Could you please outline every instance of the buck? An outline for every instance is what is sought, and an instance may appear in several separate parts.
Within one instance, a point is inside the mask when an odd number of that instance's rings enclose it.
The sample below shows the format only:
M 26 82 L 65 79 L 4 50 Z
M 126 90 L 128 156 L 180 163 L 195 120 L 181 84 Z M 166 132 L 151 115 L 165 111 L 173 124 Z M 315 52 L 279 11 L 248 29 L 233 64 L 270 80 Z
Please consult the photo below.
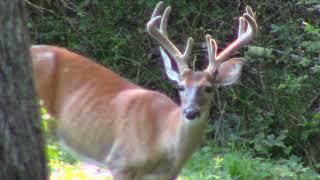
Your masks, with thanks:
M 217 53 L 217 43 L 210 35 L 206 35 L 206 40 L 208 55 L 208 67 L 202 71 L 192 71 L 187 64 L 191 57 L 193 40 L 189 37 L 185 50 L 181 53 L 167 36 L 167 23 L 171 7 L 167 7 L 161 16 L 164 3 L 159 1 L 147 25 L 147 31 L 160 45 L 160 51 L 164 62 L 166 74 L 178 87 L 181 104 L 177 104 L 165 95 L 158 92 L 145 89 L 128 81 L 104 67 L 82 56 L 59 47 L 40 45 L 31 47 L 31 52 L 35 74 L 35 79 L 38 93 L 48 111 L 56 118 L 57 124 L 56 131 L 64 144 L 83 157 L 94 162 L 109 167 L 114 180 L 155 179 L 173 179 L 177 177 L 183 165 L 199 145 L 203 137 L 209 114 L 209 109 L 212 99 L 214 87 L 221 85 L 229 85 L 233 83 L 239 78 L 243 64 L 243 59 L 239 58 L 228 59 L 232 53 L 250 42 L 257 31 L 257 26 L 251 8 L 247 7 L 245 12 L 239 20 L 238 37 L 226 48 L 221 52 Z M 177 64 L 177 69 L 173 68 L 173 63 Z

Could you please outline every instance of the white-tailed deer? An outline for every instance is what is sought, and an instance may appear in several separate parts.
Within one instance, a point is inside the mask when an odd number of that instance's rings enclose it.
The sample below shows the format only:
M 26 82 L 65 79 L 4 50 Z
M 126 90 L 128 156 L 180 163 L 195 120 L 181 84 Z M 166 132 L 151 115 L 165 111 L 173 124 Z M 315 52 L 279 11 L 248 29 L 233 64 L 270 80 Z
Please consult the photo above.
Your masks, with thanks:
M 167 7 L 162 16 L 159 15 L 164 3 L 160 2 L 156 7 L 150 20 L 147 24 L 147 32 L 161 44 L 160 50 L 168 77 L 177 84 L 181 100 L 181 105 L 176 104 L 164 94 L 142 88 L 122 78 L 108 69 L 84 57 L 62 48 L 50 46 L 33 46 L 31 50 L 38 93 L 43 100 L 46 108 L 57 119 L 57 134 L 68 147 L 84 157 L 100 164 L 106 165 L 110 169 L 115 180 L 156 179 L 166 180 L 173 179 L 177 176 L 185 162 L 195 150 L 202 140 L 207 122 L 212 94 L 212 88 L 218 85 L 228 85 L 234 83 L 240 76 L 243 63 L 241 58 L 229 59 L 230 54 L 250 42 L 257 31 L 257 25 L 254 19 L 252 10 L 248 7 L 239 21 L 239 30 L 237 39 L 218 55 L 216 42 L 210 35 L 206 35 L 207 48 L 209 57 L 209 66 L 203 71 L 191 71 L 188 66 L 192 48 L 192 38 L 188 38 L 186 49 L 182 54 L 167 37 L 167 22 L 171 8 Z M 178 71 L 172 69 L 171 58 L 177 63 Z

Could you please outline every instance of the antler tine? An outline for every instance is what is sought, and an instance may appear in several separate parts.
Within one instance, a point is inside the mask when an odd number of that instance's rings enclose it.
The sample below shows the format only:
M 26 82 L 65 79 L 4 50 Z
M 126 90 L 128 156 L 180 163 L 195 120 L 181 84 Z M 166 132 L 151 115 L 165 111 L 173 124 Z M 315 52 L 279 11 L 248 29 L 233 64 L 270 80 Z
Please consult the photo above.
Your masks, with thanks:
M 239 20 L 238 35 L 237 37 L 241 37 L 241 35 L 245 33 L 246 29 L 246 22 L 244 18 L 242 17 L 240 17 Z M 250 28 L 249 26 L 248 28 Z
M 250 16 L 254 17 L 254 14 L 252 8 L 250 6 L 246 6 L 246 11 Z
M 243 38 L 244 39 L 242 44 L 244 45 L 249 43 L 250 41 L 257 32 L 258 27 L 256 22 L 254 18 L 254 14 L 250 6 L 246 6 L 246 13 L 243 14 L 243 17 L 240 17 L 240 21 L 242 18 L 242 27 L 239 26 L 239 33 L 238 37 L 242 36 Z M 247 31 L 245 31 L 245 27 L 246 21 L 248 24 Z M 244 29 L 243 30 L 242 32 L 240 30 L 240 28 Z
M 217 66 L 217 64 L 227 60 L 232 53 L 233 52 L 247 44 L 252 40 L 253 36 L 257 33 L 258 27 L 256 22 L 254 18 L 254 14 L 252 10 L 248 5 L 246 8 L 246 13 L 244 13 L 242 17 L 239 18 L 238 36 L 236 40 L 232 43 L 224 50 L 218 55 L 213 58 L 211 57 L 213 57 L 212 52 L 209 52 L 210 62 L 208 68 L 208 69 L 212 70 L 216 69 L 213 67 Z M 208 50 L 214 51 L 213 53 L 216 54 L 216 52 L 212 47 L 218 48 L 217 47 L 215 41 L 215 40 L 210 37 L 210 42 L 211 42 L 212 39 L 212 43 L 209 43 L 208 38 L 207 36 L 207 46 L 211 46 L 210 48 L 208 47 Z M 214 59 L 215 63 L 212 62 Z M 212 65 L 215 64 L 215 66 Z
M 152 14 L 151 19 L 156 17 L 156 16 L 160 15 L 160 12 L 163 7 L 164 4 L 161 0 L 156 6 Z
M 216 56 L 217 54 L 217 46 L 216 42 L 212 37 L 211 35 L 207 34 L 206 37 L 207 48 L 208 54 L 208 58 L 209 64 L 207 68 L 207 71 L 214 71 L 213 68 L 214 70 L 217 66 Z
M 160 43 L 163 48 L 167 50 L 168 53 L 172 56 L 176 63 L 178 67 L 180 73 L 182 73 L 184 70 L 189 69 L 188 66 L 188 60 L 191 54 L 192 50 L 193 39 L 191 38 L 188 39 L 186 48 L 183 54 L 179 51 L 175 45 L 169 40 L 167 33 L 168 16 L 169 16 L 171 9 L 170 5 L 167 7 L 164 12 L 162 18 L 159 14 L 160 10 L 163 6 L 163 2 L 162 1 L 157 4 L 157 5 L 154 10 L 152 15 L 151 18 L 147 24 L 147 30 L 150 35 Z M 157 23 L 158 24 L 161 19 L 160 28 L 157 27 Z
M 160 27 L 160 31 L 162 32 L 164 36 L 168 36 L 167 30 L 168 22 L 168 18 L 171 11 L 171 7 L 169 5 L 165 10 L 161 19 Z

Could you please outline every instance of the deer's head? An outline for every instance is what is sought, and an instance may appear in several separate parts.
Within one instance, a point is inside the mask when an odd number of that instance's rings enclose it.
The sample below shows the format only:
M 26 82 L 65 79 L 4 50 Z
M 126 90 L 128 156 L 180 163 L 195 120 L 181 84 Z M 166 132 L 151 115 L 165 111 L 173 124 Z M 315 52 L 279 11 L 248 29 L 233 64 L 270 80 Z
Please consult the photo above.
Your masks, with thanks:
M 150 20 L 147 24 L 147 29 L 150 35 L 160 43 L 160 51 L 164 62 L 166 74 L 177 86 L 179 91 L 181 102 L 181 106 L 184 117 L 189 120 L 194 120 L 201 116 L 202 108 L 207 107 L 210 103 L 214 87 L 222 85 L 228 85 L 232 84 L 238 80 L 241 74 L 243 63 L 243 58 L 229 58 L 232 53 L 250 42 L 253 37 L 256 33 L 258 28 L 251 9 L 248 5 L 245 13 L 239 19 L 238 38 L 226 48 L 218 54 L 216 41 L 210 35 L 206 35 L 206 40 L 209 64 L 206 69 L 202 71 L 193 71 L 189 68 L 188 64 L 192 51 L 193 38 L 188 38 L 186 47 L 184 52 L 179 51 L 167 36 L 167 27 L 168 17 L 171 10 L 171 6 L 166 8 L 162 16 L 161 17 L 160 12 L 163 7 L 163 2 L 159 2 L 156 7 L 152 15 Z M 177 68 L 173 68 L 172 62 L 176 64 Z

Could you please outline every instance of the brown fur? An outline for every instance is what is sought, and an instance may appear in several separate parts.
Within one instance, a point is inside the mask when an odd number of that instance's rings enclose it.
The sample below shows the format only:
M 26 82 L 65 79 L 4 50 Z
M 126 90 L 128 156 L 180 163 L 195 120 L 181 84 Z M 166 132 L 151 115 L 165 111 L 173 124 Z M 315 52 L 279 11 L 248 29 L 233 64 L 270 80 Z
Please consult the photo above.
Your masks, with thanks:
M 44 105 L 57 120 L 57 131 L 58 135 L 68 147 L 84 157 L 109 167 L 115 179 L 171 179 L 177 176 L 185 162 L 200 143 L 205 129 L 208 109 L 210 103 L 206 104 L 204 108 L 205 113 L 193 125 L 189 125 L 181 113 L 181 108 L 168 97 L 160 93 L 144 89 L 127 81 L 111 71 L 84 57 L 62 48 L 50 46 L 36 46 L 31 48 L 36 83 L 40 98 L 44 100 Z M 195 75 L 187 78 L 186 83 L 198 82 L 197 87 L 207 78 L 205 73 Z

